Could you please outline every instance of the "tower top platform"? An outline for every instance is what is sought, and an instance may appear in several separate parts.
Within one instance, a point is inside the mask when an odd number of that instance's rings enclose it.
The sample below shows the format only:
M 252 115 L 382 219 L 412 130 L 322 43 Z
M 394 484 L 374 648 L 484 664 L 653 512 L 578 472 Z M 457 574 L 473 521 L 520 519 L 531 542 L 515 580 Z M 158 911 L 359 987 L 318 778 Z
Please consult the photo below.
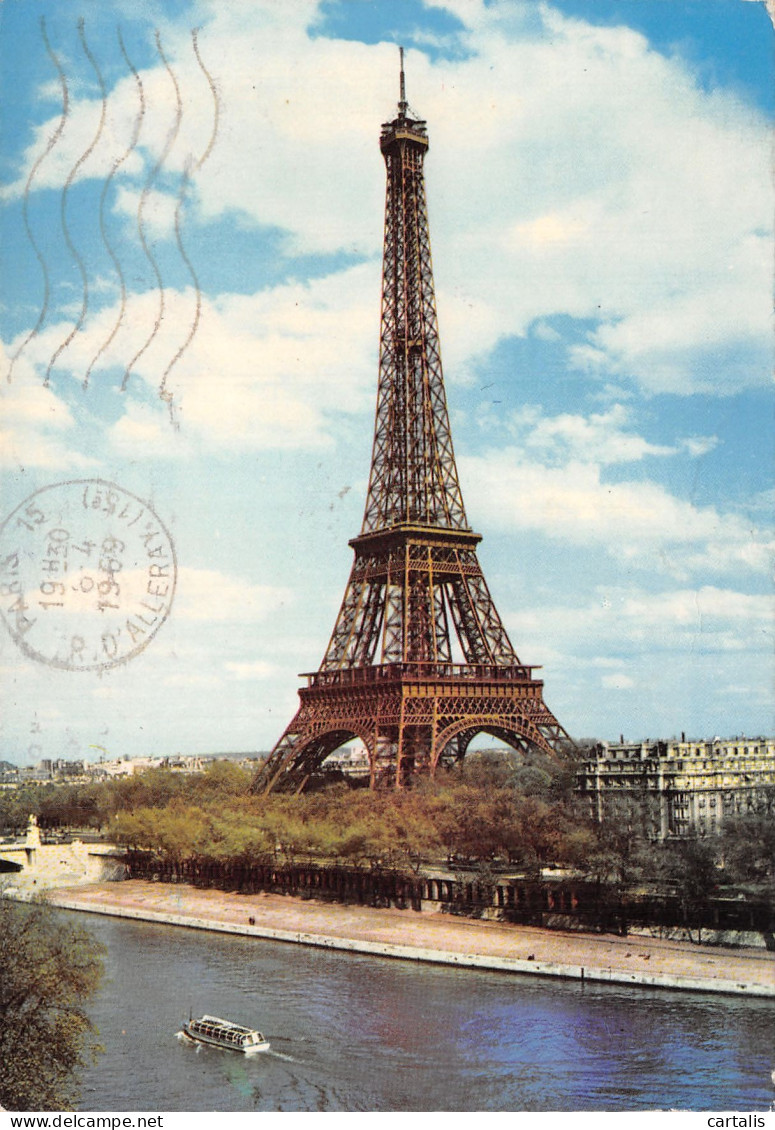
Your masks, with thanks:
M 403 47 L 400 47 L 400 94 L 398 104 L 398 116 L 393 120 L 382 125 L 380 139 L 380 147 L 383 154 L 387 154 L 396 144 L 402 141 L 413 144 L 424 150 L 428 149 L 427 123 L 423 120 L 410 117 L 408 113 L 408 103 L 406 99 L 404 66 L 403 61 Z

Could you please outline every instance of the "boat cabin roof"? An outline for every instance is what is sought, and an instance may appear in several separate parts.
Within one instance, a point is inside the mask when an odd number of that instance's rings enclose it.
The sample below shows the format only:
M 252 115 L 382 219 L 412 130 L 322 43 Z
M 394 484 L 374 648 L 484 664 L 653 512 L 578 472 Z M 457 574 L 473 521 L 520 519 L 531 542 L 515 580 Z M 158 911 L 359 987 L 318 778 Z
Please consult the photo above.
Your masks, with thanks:
M 201 1018 L 193 1019 L 189 1022 L 190 1027 L 202 1034 L 224 1039 L 229 1042 L 240 1042 L 248 1037 L 256 1037 L 259 1041 L 263 1041 L 263 1036 L 257 1030 L 220 1018 L 205 1014 Z
M 201 1025 L 206 1024 L 210 1026 L 217 1026 L 223 1029 L 236 1033 L 249 1034 L 255 1030 L 233 1022 L 205 1014 L 199 1019 L 191 1022 L 197 1025 Z

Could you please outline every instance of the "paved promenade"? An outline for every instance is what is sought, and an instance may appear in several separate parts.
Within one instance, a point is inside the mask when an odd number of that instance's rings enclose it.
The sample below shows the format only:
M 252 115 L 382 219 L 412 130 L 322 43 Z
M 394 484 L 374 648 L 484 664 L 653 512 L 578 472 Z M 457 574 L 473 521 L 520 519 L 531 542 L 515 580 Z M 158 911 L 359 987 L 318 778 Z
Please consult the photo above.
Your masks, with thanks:
M 724 949 L 640 936 L 623 938 L 460 919 L 441 914 L 339 905 L 266 894 L 249 895 L 134 880 L 47 891 L 49 902 L 66 908 L 152 921 L 397 958 L 529 974 L 654 987 L 775 997 L 775 954 L 759 950 Z

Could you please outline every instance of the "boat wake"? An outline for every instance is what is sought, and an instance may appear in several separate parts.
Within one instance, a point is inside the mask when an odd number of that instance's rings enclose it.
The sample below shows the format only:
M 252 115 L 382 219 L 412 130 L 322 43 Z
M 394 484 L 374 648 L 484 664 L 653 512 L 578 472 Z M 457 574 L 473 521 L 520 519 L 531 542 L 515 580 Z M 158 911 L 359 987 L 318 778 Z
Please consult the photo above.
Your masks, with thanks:
M 289 1062 L 296 1063 L 300 1062 L 295 1057 L 273 1050 L 269 1050 L 263 1054 Z

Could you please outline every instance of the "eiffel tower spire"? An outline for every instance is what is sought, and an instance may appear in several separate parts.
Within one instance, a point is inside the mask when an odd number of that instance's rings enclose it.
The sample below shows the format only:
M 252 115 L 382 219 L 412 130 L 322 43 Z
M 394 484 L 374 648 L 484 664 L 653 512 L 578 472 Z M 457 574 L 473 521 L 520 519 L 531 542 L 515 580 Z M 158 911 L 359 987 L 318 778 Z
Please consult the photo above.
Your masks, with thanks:
M 253 788 L 302 787 L 332 751 L 356 737 L 368 749 L 372 786 L 387 782 L 401 787 L 417 772 L 434 772 L 437 766 L 462 757 L 473 735 L 484 730 L 517 748 L 555 754 L 569 737 L 543 702 L 542 682 L 519 660 L 491 598 L 475 551 L 481 537 L 468 526 L 453 453 L 440 353 L 423 170 L 429 143 L 425 122 L 408 114 L 402 48 L 398 116 L 383 125 L 379 142 L 387 174 L 378 388 L 371 470 L 361 533 L 350 542 L 355 558 L 342 604 L 320 668 L 300 691 L 300 708 L 255 780 Z
M 429 145 L 425 122 L 408 117 L 402 51 L 398 117 L 382 126 L 380 145 L 387 169 L 378 399 L 371 473 L 362 533 L 407 522 L 461 529 L 468 528 L 456 471 L 443 382 L 422 162 Z

